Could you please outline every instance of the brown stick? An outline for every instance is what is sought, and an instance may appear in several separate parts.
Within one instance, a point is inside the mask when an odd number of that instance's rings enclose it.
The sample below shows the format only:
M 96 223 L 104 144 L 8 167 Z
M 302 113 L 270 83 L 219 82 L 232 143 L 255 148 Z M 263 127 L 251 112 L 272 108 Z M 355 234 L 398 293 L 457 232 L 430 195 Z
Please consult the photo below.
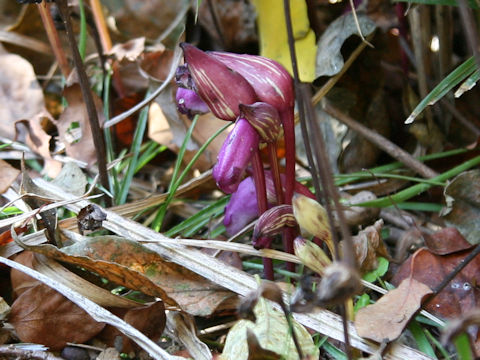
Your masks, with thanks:
M 69 14 L 68 4 L 66 0 L 57 0 L 57 4 L 65 26 L 78 76 L 82 94 L 85 103 L 92 134 L 92 136 L 97 155 L 98 165 L 101 185 L 106 189 L 109 189 L 109 184 L 106 161 L 106 156 L 103 132 L 99 125 L 99 121 L 96 109 L 91 92 L 89 81 L 84 68 L 83 62 L 79 53 Z M 106 198 L 108 206 L 111 206 L 109 197 Z
M 333 106 L 327 103 L 324 107 L 324 110 L 329 114 L 355 131 L 399 161 L 425 178 L 432 178 L 438 176 L 436 172 L 416 159 L 411 155 L 381 135 L 371 130 L 365 126 L 359 123 Z
M 62 46 L 50 12 L 50 3 L 44 2 L 37 5 L 43 24 L 53 52 L 63 75 L 66 79 L 69 75 L 71 70 L 66 56 L 62 48 Z

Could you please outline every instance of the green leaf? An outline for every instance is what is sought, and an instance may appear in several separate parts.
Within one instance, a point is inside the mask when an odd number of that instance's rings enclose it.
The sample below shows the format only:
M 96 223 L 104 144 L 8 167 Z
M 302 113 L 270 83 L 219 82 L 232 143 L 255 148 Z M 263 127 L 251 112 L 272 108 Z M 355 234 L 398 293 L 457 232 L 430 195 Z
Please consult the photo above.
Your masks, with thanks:
M 473 74 L 476 69 L 475 59 L 471 57 L 460 65 L 439 83 L 417 106 L 410 115 L 405 122 L 407 124 L 412 123 L 417 116 L 429 105 L 433 105 L 435 103 L 445 95 L 456 86 Z
M 357 313 L 358 310 L 370 304 L 370 296 L 367 294 L 362 294 L 357 301 L 354 306 L 354 313 Z
M 377 278 L 381 278 L 388 270 L 389 265 L 389 261 L 386 259 L 382 257 L 378 257 L 378 265 L 377 269 L 367 273 L 363 276 L 363 279 L 369 282 L 373 282 L 377 280 Z

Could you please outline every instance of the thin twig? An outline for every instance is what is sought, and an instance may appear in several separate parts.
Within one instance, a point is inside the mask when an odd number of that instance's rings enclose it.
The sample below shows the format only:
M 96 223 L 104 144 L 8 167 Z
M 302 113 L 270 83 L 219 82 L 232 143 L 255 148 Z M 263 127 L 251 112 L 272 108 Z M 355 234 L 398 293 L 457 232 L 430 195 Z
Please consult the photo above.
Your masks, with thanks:
M 324 106 L 324 110 L 329 114 L 359 134 L 396 159 L 403 163 L 408 167 L 426 178 L 432 178 L 438 176 L 436 172 L 416 159 L 410 154 L 381 135 L 369 129 L 356 121 L 330 104 L 326 103 Z
M 98 165 L 101 185 L 107 190 L 109 187 L 109 183 L 107 169 L 105 147 L 103 132 L 100 127 L 98 116 L 91 92 L 90 86 L 78 48 L 70 19 L 68 4 L 66 0 L 57 0 L 57 5 L 64 22 L 78 76 L 82 94 L 86 107 L 93 140 L 97 155 Z M 106 197 L 107 204 L 110 206 L 111 201 L 110 197 Z
M 53 52 L 58 63 L 61 71 L 64 77 L 67 78 L 69 75 L 71 70 L 66 56 L 62 48 L 60 39 L 52 18 L 51 16 L 50 9 L 51 4 L 44 1 L 37 5 L 43 24 Z
M 112 43 L 103 13 L 101 4 L 99 0 L 91 0 L 90 3 L 94 19 L 99 36 L 101 41 L 102 47 L 104 52 L 109 52 L 112 47 Z

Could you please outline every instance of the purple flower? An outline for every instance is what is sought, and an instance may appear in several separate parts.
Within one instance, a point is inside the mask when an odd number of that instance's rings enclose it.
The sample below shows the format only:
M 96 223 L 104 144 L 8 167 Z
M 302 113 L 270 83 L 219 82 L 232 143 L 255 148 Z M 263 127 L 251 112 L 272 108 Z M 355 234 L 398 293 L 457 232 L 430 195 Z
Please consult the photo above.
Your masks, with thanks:
M 184 52 L 184 58 L 187 65 L 189 75 L 193 81 L 193 85 L 189 84 L 198 94 L 217 118 L 233 121 L 240 115 L 239 104 L 252 104 L 257 100 L 255 92 L 252 87 L 242 75 L 231 69 L 214 57 L 187 43 L 182 43 L 181 46 Z
M 247 120 L 243 118 L 239 118 L 223 144 L 217 158 L 217 162 L 213 169 L 213 176 L 219 188 L 226 193 L 232 193 L 236 191 L 243 174 L 255 151 L 257 151 L 260 142 L 260 138 L 256 130 L 251 126 Z
M 244 227 L 259 215 L 259 211 L 257 202 L 255 185 L 252 177 L 246 177 L 238 186 L 237 191 L 233 193 L 230 200 L 225 209 L 225 216 L 223 222 L 226 228 L 226 231 L 229 236 L 232 236 L 240 231 Z
M 179 87 L 177 90 L 176 95 L 177 108 L 180 113 L 185 114 L 190 118 L 197 114 L 203 114 L 209 112 L 209 108 L 198 95 L 194 90 Z

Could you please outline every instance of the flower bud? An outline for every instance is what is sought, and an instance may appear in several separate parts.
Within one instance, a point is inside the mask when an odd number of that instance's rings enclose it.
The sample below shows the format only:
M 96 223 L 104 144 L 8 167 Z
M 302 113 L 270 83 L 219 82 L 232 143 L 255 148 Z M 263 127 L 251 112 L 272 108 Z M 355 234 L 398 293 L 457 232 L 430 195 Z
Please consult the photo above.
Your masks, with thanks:
M 310 234 L 325 242 L 333 256 L 335 253 L 330 227 L 325 209 L 316 201 L 303 195 L 296 193 L 292 200 L 293 212 L 298 223 L 301 228 Z
M 286 108 L 294 106 L 294 99 L 293 82 L 291 77 L 287 70 L 281 65 L 275 61 L 261 56 L 242 54 L 238 54 L 223 52 L 210 52 L 209 54 L 240 74 L 248 81 L 255 90 L 257 96 L 260 101 L 265 102 L 275 107 L 280 112 Z M 249 102 L 243 102 L 245 105 Z
M 252 87 L 243 76 L 227 67 L 227 66 L 216 58 L 187 43 L 180 44 L 184 52 L 185 61 L 188 65 L 188 69 L 196 87 L 197 92 L 202 99 L 207 105 L 215 116 L 221 119 L 233 121 L 240 115 L 239 104 L 250 104 L 256 102 L 256 94 Z
M 190 118 L 197 114 L 203 114 L 209 112 L 209 108 L 197 94 L 192 90 L 179 87 L 177 90 L 176 95 L 177 108 L 180 113 L 185 114 Z
M 253 237 L 253 243 L 255 248 L 256 240 L 261 237 L 272 237 L 280 233 L 285 226 L 294 227 L 298 225 L 293 214 L 292 205 L 280 205 L 272 208 L 268 210 L 261 215 L 254 228 Z
M 275 107 L 264 102 L 256 102 L 256 103 L 249 105 L 240 104 L 241 116 L 248 120 L 248 121 L 258 132 L 262 140 L 268 143 L 276 142 L 278 138 L 282 135 L 282 130 L 283 130 L 278 112 Z
M 213 169 L 213 176 L 219 188 L 226 193 L 232 193 L 237 190 L 240 181 L 243 173 L 251 159 L 255 151 L 257 151 L 260 141 L 260 137 L 254 128 L 243 118 L 239 118 L 235 124 L 234 128 L 229 134 L 224 142 L 217 158 L 217 162 Z
M 331 260 L 320 247 L 311 241 L 308 241 L 301 237 L 297 237 L 294 241 L 294 252 L 296 256 L 300 259 L 303 264 L 316 272 L 321 275 L 323 274 L 325 267 L 331 264 Z

